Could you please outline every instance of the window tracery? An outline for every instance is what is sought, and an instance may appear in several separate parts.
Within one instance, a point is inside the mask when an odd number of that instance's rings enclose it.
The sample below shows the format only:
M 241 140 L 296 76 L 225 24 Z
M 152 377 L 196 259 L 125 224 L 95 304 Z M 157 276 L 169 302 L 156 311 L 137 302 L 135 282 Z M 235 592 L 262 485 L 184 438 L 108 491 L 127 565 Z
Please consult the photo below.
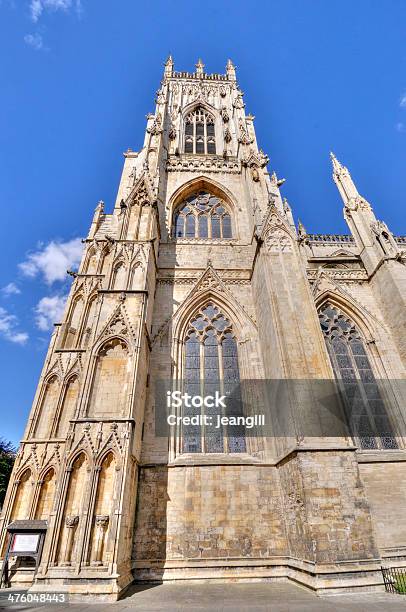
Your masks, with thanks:
M 207 191 L 199 191 L 186 198 L 178 208 L 176 214 L 175 219 L 174 234 L 176 238 L 190 238 L 211 239 L 232 238 L 231 217 L 223 200 Z
M 216 154 L 216 152 L 214 118 L 211 114 L 201 107 L 197 107 L 187 115 L 185 122 L 185 153 L 200 154 Z
M 227 396 L 226 407 L 222 414 L 219 407 L 204 407 L 197 409 L 210 418 L 211 423 L 188 427 L 183 436 L 183 452 L 196 453 L 225 453 L 246 452 L 245 429 L 243 425 L 218 426 L 218 416 L 244 416 L 239 386 L 240 380 L 237 345 L 230 322 L 213 303 L 209 301 L 191 320 L 186 334 L 185 347 L 185 368 L 184 375 L 186 392 L 193 396 L 214 396 L 216 392 Z M 192 416 L 196 414 L 196 408 L 184 406 L 184 415 Z
M 374 373 L 366 350 L 364 341 L 354 323 L 337 308 L 329 304 L 325 304 L 319 312 L 320 322 L 334 372 L 343 392 L 351 434 L 358 439 L 362 449 L 373 449 L 378 448 L 393 449 L 398 447 Z

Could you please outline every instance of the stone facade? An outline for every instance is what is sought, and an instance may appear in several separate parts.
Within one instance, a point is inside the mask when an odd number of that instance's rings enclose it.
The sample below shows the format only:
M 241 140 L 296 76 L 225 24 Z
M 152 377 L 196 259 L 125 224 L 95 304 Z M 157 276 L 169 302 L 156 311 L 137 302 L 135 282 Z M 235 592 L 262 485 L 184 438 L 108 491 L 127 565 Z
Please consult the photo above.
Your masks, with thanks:
M 380 563 L 406 564 L 404 419 L 406 364 L 406 238 L 395 237 L 358 192 L 347 169 L 332 155 L 333 177 L 342 198 L 350 235 L 308 234 L 301 224 L 296 228 L 289 204 L 281 195 L 282 180 L 268 170 L 269 159 L 257 145 L 253 116 L 247 114 L 232 62 L 228 61 L 225 75 L 206 73 L 200 60 L 194 73 L 176 72 L 169 57 L 157 95 L 155 113 L 148 115 L 144 145 L 138 153 L 128 150 L 113 212 L 107 214 L 101 201 L 96 208 L 79 269 L 74 278 L 62 322 L 55 327 L 2 512 L 2 551 L 8 523 L 16 519 L 46 519 L 49 527 L 37 576 L 28 565 L 13 565 L 12 584 L 32 584 L 31 590 L 67 590 L 73 595 L 115 599 L 134 580 L 220 579 L 245 580 L 290 578 L 320 592 L 359 588 L 381 588 Z M 210 447 L 210 438 L 192 440 L 190 448 L 176 427 L 166 436 L 157 436 L 155 385 L 161 379 L 180 382 L 188 367 L 206 368 L 218 358 L 224 368 L 235 368 L 241 380 L 287 379 L 313 381 L 350 378 L 387 381 L 383 402 L 375 397 L 376 415 L 363 414 L 364 430 L 335 432 L 315 396 L 290 396 L 290 416 L 312 435 L 261 435 L 216 441 L 217 447 Z M 392 424 L 381 438 L 367 429 L 379 421 Z M 191 338 L 197 351 L 189 363 L 186 356 Z

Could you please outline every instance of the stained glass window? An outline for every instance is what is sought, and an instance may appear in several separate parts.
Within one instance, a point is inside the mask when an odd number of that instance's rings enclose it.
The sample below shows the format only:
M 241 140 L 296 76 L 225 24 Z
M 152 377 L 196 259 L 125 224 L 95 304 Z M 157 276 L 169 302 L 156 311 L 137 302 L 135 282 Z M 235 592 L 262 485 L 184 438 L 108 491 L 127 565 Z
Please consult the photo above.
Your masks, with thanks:
M 217 239 L 226 238 L 232 238 L 232 229 L 231 218 L 223 201 L 219 198 L 206 191 L 199 191 L 186 199 L 178 208 L 175 216 L 174 229 L 174 236 L 178 238 L 213 238 Z
M 350 430 L 352 434 L 359 442 L 361 449 L 374 449 L 378 448 L 393 449 L 398 447 L 388 415 L 362 338 L 354 323 L 337 308 L 329 304 L 325 304 L 319 313 L 320 322 L 334 372 L 343 393 Z
M 196 333 L 191 331 L 185 343 L 185 386 L 188 392 L 192 395 L 200 395 L 200 342 Z M 199 426 L 189 426 L 188 431 L 188 435 L 184 439 L 184 452 L 201 452 L 201 435 Z M 195 410 L 191 407 L 184 406 L 184 415 L 193 416 Z
M 186 117 L 185 126 L 185 153 L 208 154 L 216 154 L 215 135 L 214 120 L 213 116 L 201 107 L 197 107 Z
M 195 427 L 189 425 L 183 433 L 183 452 L 227 453 L 246 452 L 245 429 L 243 425 L 219 425 L 218 417 L 226 416 L 243 417 L 243 408 L 239 386 L 240 380 L 237 345 L 230 322 L 213 302 L 208 302 L 191 320 L 185 342 L 185 391 L 193 396 L 215 396 L 216 391 L 221 395 L 226 395 L 226 408 L 215 406 L 204 406 L 196 408 L 184 406 L 184 414 L 192 416 L 198 413 L 210 417 L 204 425 Z

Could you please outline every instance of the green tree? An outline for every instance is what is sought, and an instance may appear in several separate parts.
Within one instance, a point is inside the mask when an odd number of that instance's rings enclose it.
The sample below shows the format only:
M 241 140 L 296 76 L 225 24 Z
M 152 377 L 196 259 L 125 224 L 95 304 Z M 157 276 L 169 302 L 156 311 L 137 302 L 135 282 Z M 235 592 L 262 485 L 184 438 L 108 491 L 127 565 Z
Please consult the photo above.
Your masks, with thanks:
M 8 482 L 10 477 L 13 466 L 15 460 L 16 450 L 12 443 L 0 438 L 0 508 L 1 510 L 4 501 L 7 489 Z

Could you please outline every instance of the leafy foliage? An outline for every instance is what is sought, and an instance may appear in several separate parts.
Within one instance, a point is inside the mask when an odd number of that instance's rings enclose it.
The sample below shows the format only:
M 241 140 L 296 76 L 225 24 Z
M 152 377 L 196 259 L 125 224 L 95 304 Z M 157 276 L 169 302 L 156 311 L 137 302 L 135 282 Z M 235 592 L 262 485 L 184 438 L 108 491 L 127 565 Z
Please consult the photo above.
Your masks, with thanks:
M 406 594 L 406 573 L 404 573 L 399 576 L 397 580 L 394 584 L 394 586 L 397 592 L 402 594 Z
M 8 483 L 14 463 L 16 452 L 14 445 L 10 442 L 0 438 L 0 508 L 2 507 L 6 493 Z

